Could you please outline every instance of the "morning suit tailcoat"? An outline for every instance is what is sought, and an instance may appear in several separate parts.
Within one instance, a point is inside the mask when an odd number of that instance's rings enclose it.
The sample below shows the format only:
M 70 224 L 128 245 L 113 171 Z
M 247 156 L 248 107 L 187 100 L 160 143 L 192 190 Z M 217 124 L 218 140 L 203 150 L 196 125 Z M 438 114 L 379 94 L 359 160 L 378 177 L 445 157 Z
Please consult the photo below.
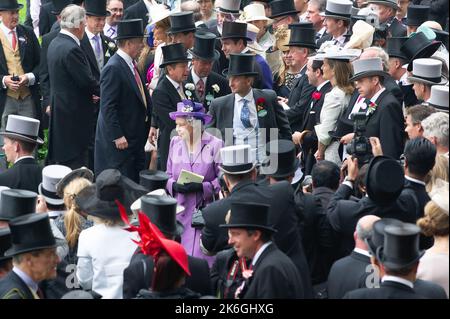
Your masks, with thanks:
M 289 258 L 277 248 L 275 244 L 271 243 L 261 254 L 253 267 L 253 273 L 247 282 L 248 286 L 243 298 L 246 299 L 301 299 L 306 298 L 304 285 L 297 269 L 290 258 Z
M 101 91 L 100 110 L 98 118 L 95 142 L 95 170 L 96 176 L 106 169 L 119 169 L 121 173 L 138 182 L 139 171 L 144 169 L 145 154 L 144 147 L 147 139 L 152 106 L 148 92 L 144 86 L 145 102 L 134 76 L 126 61 L 116 52 L 101 72 Z M 124 150 L 117 149 L 114 141 L 124 136 L 128 143 L 128 148 Z M 125 165 L 125 161 L 129 164 L 131 160 L 134 164 Z M 140 82 L 145 83 L 142 76 Z
M 37 39 L 32 29 L 26 26 L 20 25 L 16 26 L 18 48 L 20 55 L 20 59 L 24 74 L 29 73 L 33 73 L 35 77 L 35 84 L 29 87 L 35 108 L 34 113 L 37 114 L 37 119 L 40 119 L 40 105 L 39 82 L 40 47 Z M 2 44 L 0 47 L 0 80 L 5 76 L 11 75 L 9 73 L 5 55 Z M 0 94 L 0 115 L 3 114 L 7 95 L 7 89 L 4 89 L 1 85 Z
M 89 63 L 93 76 L 100 82 L 100 76 L 101 70 L 99 70 L 98 64 L 96 59 L 95 54 L 89 39 L 86 33 L 85 33 L 83 38 L 80 42 L 80 46 L 85 54 Z M 115 45 L 113 40 L 106 36 L 100 33 L 103 52 L 104 62 L 103 66 L 105 66 L 109 60 L 115 52 L 111 52 L 108 45 L 109 43 L 113 43 Z
M 210 95 L 214 98 L 225 96 L 231 93 L 231 91 L 227 79 L 215 72 L 211 72 L 208 76 L 205 85 L 205 92 L 203 100 L 199 99 L 197 92 L 193 95 L 194 101 L 202 103 L 204 105 L 206 112 L 208 112 L 211 101 L 207 101 L 206 96 Z M 186 83 L 191 83 L 195 84 L 192 75 L 192 71 L 190 71 Z M 217 84 L 220 89 L 219 92 L 216 93 L 212 87 L 212 86 Z
M 26 284 L 14 271 L 10 271 L 5 277 L 0 280 L 0 299 L 35 299 L 35 298 L 29 287 Z
M 396 17 L 392 17 L 390 21 L 389 23 L 388 21 L 388 37 L 406 37 L 407 35 L 407 27 L 400 22 Z
M 52 41 L 58 36 L 59 32 L 60 31 L 56 30 L 46 34 L 42 37 L 41 46 L 41 50 L 40 69 L 39 73 L 40 81 L 40 86 L 42 98 L 41 105 L 45 113 L 46 107 L 50 105 L 50 88 L 51 88 L 49 76 L 47 55 L 49 46 Z
M 425 297 L 414 291 L 414 289 L 404 284 L 392 281 L 385 281 L 380 284 L 380 288 L 363 288 L 352 291 L 347 293 L 344 297 L 344 299 L 425 299 Z
M 1 173 L 0 174 L 0 186 L 6 186 L 12 189 L 20 189 L 32 191 L 38 193 L 38 187 L 42 180 L 42 167 L 38 164 L 36 160 L 32 158 L 24 158 L 15 163 L 12 167 Z
M 255 104 L 258 99 L 262 98 L 265 100 L 264 105 L 267 114 L 262 117 L 258 115 L 259 129 L 269 129 L 273 128 L 278 129 L 278 136 L 273 138 L 292 140 L 291 130 L 285 113 L 282 107 L 278 102 L 275 92 L 271 90 L 265 90 L 253 89 L 253 93 Z M 225 133 L 227 128 L 232 130 L 233 126 L 235 99 L 235 94 L 229 94 L 229 95 L 216 99 L 210 105 L 209 113 L 213 118 L 209 126 L 220 130 L 221 137 L 225 142 L 225 146 L 233 145 L 233 140 L 227 140 Z M 271 137 L 270 131 L 266 131 L 266 141 L 269 142 Z
M 143 20 L 143 24 L 144 30 L 147 25 L 149 21 L 149 15 L 150 15 L 144 2 L 144 0 L 140 0 L 126 8 L 124 7 L 125 11 L 124 12 L 123 18 L 124 20 L 129 19 L 141 19 Z
M 132 257 L 129 266 L 124 270 L 123 297 L 125 299 L 130 299 L 135 298 L 140 289 L 148 289 L 151 287 L 154 270 L 154 261 L 152 257 L 142 254 L 139 247 L 138 250 Z M 212 288 L 209 267 L 207 261 L 202 259 L 196 258 L 188 255 L 188 264 L 191 275 L 186 277 L 186 282 L 184 286 L 202 295 L 212 295 Z
M 51 28 L 56 21 L 57 21 L 57 17 L 51 12 L 54 11 L 54 7 L 53 2 L 48 2 L 50 3 L 43 4 L 40 9 L 39 18 L 39 35 L 42 36 L 50 32 Z
M 51 96 L 50 100 L 51 110 L 49 136 L 49 146 L 48 159 L 50 163 L 67 162 L 77 157 L 86 150 L 92 137 L 91 130 L 84 129 L 92 127 L 94 119 L 94 111 L 91 106 L 92 96 L 95 95 L 99 96 L 99 83 L 93 76 L 84 53 L 77 43 L 70 36 L 60 33 L 49 45 L 47 56 L 49 76 L 51 87 Z

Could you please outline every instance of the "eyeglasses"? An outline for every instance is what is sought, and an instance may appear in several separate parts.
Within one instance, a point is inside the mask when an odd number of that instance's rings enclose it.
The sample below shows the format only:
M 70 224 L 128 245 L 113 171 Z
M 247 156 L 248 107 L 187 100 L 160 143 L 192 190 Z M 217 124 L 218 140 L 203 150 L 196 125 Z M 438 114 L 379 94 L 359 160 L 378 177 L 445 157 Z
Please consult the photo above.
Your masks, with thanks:
M 111 8 L 113 9 L 108 9 L 108 11 L 110 11 L 112 13 L 120 13 L 124 11 L 123 9 L 119 8 Z

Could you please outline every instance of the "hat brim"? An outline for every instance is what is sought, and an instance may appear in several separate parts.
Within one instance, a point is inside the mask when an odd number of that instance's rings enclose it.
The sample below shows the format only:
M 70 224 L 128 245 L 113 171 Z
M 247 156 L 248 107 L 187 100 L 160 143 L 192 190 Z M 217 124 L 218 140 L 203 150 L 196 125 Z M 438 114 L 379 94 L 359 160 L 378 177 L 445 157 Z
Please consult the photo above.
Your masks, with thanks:
M 273 19 L 284 16 L 288 16 L 296 14 L 297 14 L 301 11 L 295 10 L 291 10 L 293 11 L 281 12 L 275 15 L 270 16 L 270 17 L 268 18 Z
M 356 74 L 348 80 L 353 81 L 355 81 L 360 79 L 363 78 L 374 76 L 379 76 L 386 77 L 390 75 L 386 72 L 377 70 L 379 71 L 367 71 Z
M 271 24 L 275 21 L 274 20 L 265 16 L 256 16 L 245 20 L 246 24 L 247 23 L 255 21 L 266 21 L 270 24 Z
M 232 175 L 236 175 L 245 174 L 251 171 L 256 168 L 256 163 L 253 163 L 251 167 L 251 168 L 246 169 L 242 170 L 238 170 L 234 171 L 235 170 L 230 170 L 228 167 L 226 168 L 223 167 L 223 165 L 219 165 L 219 169 L 223 172 Z
M 64 190 L 67 185 L 74 180 L 78 178 L 84 178 L 90 181 L 91 182 L 93 182 L 94 178 L 94 173 L 90 170 L 87 168 L 83 167 L 72 171 L 61 179 L 56 185 L 56 193 L 59 197 L 63 198 L 64 196 Z
M 293 42 L 285 45 L 287 47 L 300 47 L 305 48 L 316 49 L 316 51 L 319 47 L 315 44 L 311 43 L 303 43 L 297 42 Z
M 110 12 L 106 10 L 106 13 L 91 12 L 87 12 L 86 10 L 86 15 L 88 16 L 103 17 L 107 17 L 111 16 L 111 13 Z
M 271 233 L 275 233 L 278 231 L 272 227 L 259 225 L 247 224 L 220 224 L 219 227 L 222 228 L 234 228 L 253 229 L 258 229 L 270 231 Z
M 417 52 L 416 53 L 411 59 L 408 65 L 407 69 L 410 73 L 412 71 L 413 65 L 412 61 L 421 58 L 426 58 L 430 57 L 438 50 L 442 43 L 443 42 L 438 41 L 434 41 L 422 49 Z
M 322 13 L 320 14 L 319 15 L 326 18 L 331 18 L 341 20 L 345 20 L 349 21 L 351 20 L 351 16 L 349 17 L 345 16 L 335 15 Z
M 181 117 L 187 117 L 191 116 L 193 117 L 204 121 L 204 124 L 209 124 L 212 120 L 212 116 L 208 114 L 197 112 L 171 112 L 170 111 L 169 116 L 172 120 L 176 120 L 176 118 Z
M 138 212 L 141 208 L 141 200 L 139 197 L 137 200 L 133 202 L 133 203 L 130 207 L 130 209 L 134 212 Z M 182 213 L 185 209 L 185 207 L 181 205 L 177 204 L 176 210 L 176 214 L 178 214 Z M 150 195 L 154 192 L 150 192 L 146 194 L 149 195 Z
M 46 202 L 52 205 L 56 205 L 57 206 L 65 204 L 63 199 L 57 199 L 51 198 L 43 194 L 43 190 L 42 192 L 43 186 L 41 182 L 38 187 L 38 191 L 40 195 L 42 195 L 45 199 Z
M 40 145 L 43 145 L 44 143 L 44 142 L 40 137 L 36 137 L 36 139 L 29 138 L 29 137 L 14 133 L 8 132 L 0 132 L 0 135 L 14 139 L 17 139 L 23 141 Z
M 116 40 L 130 39 L 137 38 L 149 38 L 150 36 L 149 34 L 146 34 L 142 35 L 134 35 L 118 36 L 114 39 Z
M 232 10 L 224 9 L 220 7 L 214 9 L 215 12 L 218 12 L 226 14 L 239 14 L 242 12 L 239 10 Z
M 398 5 L 396 3 L 392 3 L 385 1 L 369 0 L 366 2 L 369 4 L 373 3 L 374 4 L 379 4 L 395 8 L 396 10 L 400 9 Z
M 21 254 L 28 252 L 35 251 L 48 248 L 52 248 L 57 247 L 56 240 L 55 238 L 55 244 L 49 245 L 35 246 L 37 247 L 20 248 L 12 247 L 6 251 L 5 250 L 4 256 L 7 257 L 12 257 L 16 255 Z
M 19 10 L 23 8 L 23 4 L 18 4 L 18 7 L 12 8 L 10 8 L 0 7 L 0 11 L 8 11 Z
M 166 32 L 169 34 L 173 34 L 185 32 L 195 32 L 197 28 L 195 26 L 193 27 L 178 29 L 170 29 Z
M 227 78 L 231 77 L 232 76 L 255 76 L 255 77 L 259 75 L 259 73 L 257 72 L 248 72 L 236 73 L 230 74 L 228 71 L 228 69 L 226 69 L 222 71 L 222 75 Z
M 216 38 L 220 40 L 233 39 L 244 39 L 248 41 L 248 42 L 252 42 L 253 40 L 250 38 L 246 36 L 245 37 L 241 36 L 235 36 L 231 35 L 231 36 L 220 37 Z
M 383 250 L 384 246 L 381 246 L 376 249 L 376 258 L 384 267 L 389 269 L 392 270 L 399 270 L 411 266 L 415 263 L 419 261 L 421 257 L 425 254 L 425 250 L 419 250 L 418 255 L 413 260 L 409 261 L 401 262 L 402 263 L 398 262 L 385 261 L 384 258 Z
M 448 81 L 448 80 L 445 76 L 441 76 L 441 81 L 438 83 L 427 80 L 419 77 L 413 76 L 407 78 L 408 81 L 413 83 L 416 82 L 431 85 L 445 85 Z
M 208 56 L 203 56 L 200 54 L 194 51 L 195 50 L 188 49 L 188 53 L 190 53 L 193 57 L 194 58 L 207 61 L 216 60 L 217 60 L 220 58 L 220 54 L 218 50 L 215 49 L 212 58 L 211 56 L 207 57 Z
M 189 58 L 184 58 L 186 59 L 181 59 L 173 60 L 162 63 L 161 63 L 159 67 L 162 68 L 163 68 L 169 65 L 179 63 L 188 63 L 192 60 Z
M 282 168 L 283 169 L 282 173 L 281 171 L 276 171 L 275 173 L 271 174 L 264 174 L 264 166 L 261 166 L 260 169 L 261 170 L 260 173 L 271 177 L 278 178 L 285 178 L 294 175 L 298 168 L 300 164 L 300 161 L 297 157 L 294 162 L 290 168 L 286 171 L 286 169 Z

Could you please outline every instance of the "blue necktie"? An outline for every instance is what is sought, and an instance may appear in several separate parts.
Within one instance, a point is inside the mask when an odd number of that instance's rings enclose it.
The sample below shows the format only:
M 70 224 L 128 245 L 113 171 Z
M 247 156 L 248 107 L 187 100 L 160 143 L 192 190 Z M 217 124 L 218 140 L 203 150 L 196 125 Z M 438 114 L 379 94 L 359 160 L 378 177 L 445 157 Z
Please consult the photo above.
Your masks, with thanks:
M 248 105 L 248 103 L 249 101 L 245 99 L 240 100 L 243 101 L 243 106 L 241 112 L 241 116 L 240 116 L 242 124 L 243 124 L 245 128 L 249 128 L 253 126 L 251 125 L 250 120 L 250 111 Z

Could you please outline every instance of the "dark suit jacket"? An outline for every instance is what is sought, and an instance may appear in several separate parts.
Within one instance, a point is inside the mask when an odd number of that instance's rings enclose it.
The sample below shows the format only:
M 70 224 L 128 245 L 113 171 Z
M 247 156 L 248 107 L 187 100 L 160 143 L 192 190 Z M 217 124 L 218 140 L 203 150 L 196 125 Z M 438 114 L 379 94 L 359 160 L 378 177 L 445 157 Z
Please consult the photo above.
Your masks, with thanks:
M 144 30 L 148 23 L 149 17 L 149 13 L 145 4 L 143 0 L 141 0 L 127 7 L 124 12 L 123 19 L 142 19 L 143 21 L 143 26 Z
M 404 85 L 401 83 L 399 83 L 399 86 L 402 91 L 404 98 L 404 102 L 406 107 L 414 106 L 415 105 L 419 104 L 419 100 L 417 98 L 413 89 L 413 85 Z
M 273 128 L 278 129 L 278 139 L 291 139 L 291 131 L 284 110 L 278 102 L 275 92 L 271 90 L 265 90 L 253 89 L 253 94 L 255 102 L 260 98 L 265 98 L 265 103 L 264 104 L 267 114 L 263 117 L 258 117 L 259 125 L 260 129 L 269 129 Z M 233 145 L 233 140 L 229 141 L 226 140 L 225 129 L 233 129 L 235 94 L 229 94 L 229 95 L 216 99 L 210 105 L 209 113 L 213 118 L 209 126 L 215 128 L 219 129 L 222 135 L 221 137 L 225 142 L 225 146 Z M 266 139 L 268 143 L 270 140 L 270 132 L 266 131 Z
M 30 289 L 21 278 L 12 271 L 10 271 L 5 277 L 0 280 L 0 299 L 35 299 Z
M 20 189 L 32 191 L 38 193 L 38 187 L 42 180 L 42 167 L 37 163 L 35 159 L 30 158 L 26 158 L 19 161 L 15 164 L 9 169 L 4 172 L 0 173 L 0 186 L 6 186 L 12 189 Z
M 41 7 L 39 17 L 39 32 L 40 36 L 44 36 L 46 34 L 50 32 L 52 26 L 57 20 L 57 19 L 56 15 L 55 15 L 50 12 L 54 10 L 53 2 L 49 2 L 49 3 L 41 5 Z
M 399 20 L 394 17 L 393 16 L 391 25 L 388 28 L 388 37 L 390 33 L 390 37 L 403 37 L 407 36 L 407 30 L 406 26 L 402 24 Z
M 145 97 L 147 101 L 147 108 L 146 108 L 140 91 L 134 76 L 125 60 L 115 53 L 103 69 L 101 75 L 101 91 L 102 97 L 100 101 L 100 110 L 98 118 L 95 142 L 95 171 L 96 175 L 100 174 L 103 170 L 111 168 L 119 168 L 129 157 L 144 158 L 144 148 L 148 135 L 148 126 L 146 122 L 146 118 L 150 121 L 152 106 L 151 101 L 147 90 L 144 89 Z M 118 150 L 115 145 L 114 141 L 124 136 L 127 140 L 128 144 L 128 148 L 124 150 Z M 136 167 L 137 172 L 144 167 Z M 146 83 L 144 81 L 141 76 L 142 83 Z
M 38 41 L 32 29 L 26 26 L 18 25 L 16 28 L 20 55 L 21 65 L 25 73 L 33 73 L 35 77 L 35 84 L 29 87 L 30 89 L 35 107 L 35 113 L 39 116 L 36 118 L 40 120 L 40 111 L 39 78 L 40 48 Z M 6 59 L 2 46 L 0 44 L 0 79 L 9 75 Z M 7 94 L 7 90 L 0 86 L 0 114 L 3 114 Z
M 424 299 L 424 297 L 416 292 L 411 288 L 403 284 L 391 281 L 385 281 L 380 284 L 380 288 L 363 288 L 359 289 L 346 293 L 343 299 Z
M 243 299 L 300 299 L 307 298 L 303 282 L 293 262 L 272 243 L 267 247 L 259 257 L 253 268 L 253 273 L 248 282 L 248 288 L 244 295 Z
M 131 6 L 138 2 L 143 2 L 139 0 L 123 0 L 124 8 L 125 9 L 126 9 Z
M 318 40 L 317 41 L 317 45 L 320 49 L 320 47 L 323 43 L 327 41 L 331 41 L 333 38 L 333 36 L 332 35 L 325 32 L 323 36 Z M 344 35 L 346 38 L 344 43 L 346 43 L 350 40 L 351 34 L 351 30 L 349 29 L 347 34 Z
M 58 35 L 60 31 L 53 31 L 46 34 L 42 37 L 41 48 L 40 73 L 39 71 L 40 77 L 40 84 L 42 99 L 42 106 L 45 113 L 45 109 L 50 103 L 50 82 L 48 68 L 48 63 L 47 58 L 48 48 L 50 44 Z
M 100 82 L 100 76 L 101 70 L 99 70 L 95 54 L 89 39 L 86 33 L 85 33 L 83 38 L 80 42 L 80 46 L 85 54 L 89 63 L 93 76 Z M 104 64 L 105 67 L 110 58 L 115 52 L 110 50 L 107 43 L 114 43 L 114 41 L 101 33 L 102 47 L 103 50 Z
M 123 294 L 123 299 L 130 299 L 135 298 L 138 293 L 141 289 L 149 289 L 152 284 L 154 266 L 154 262 L 152 256 L 147 256 L 137 251 L 132 257 L 130 264 L 124 271 Z M 188 256 L 188 264 L 191 275 L 186 277 L 186 284 L 183 286 L 203 295 L 211 295 L 212 291 L 211 280 L 210 280 L 208 263 L 204 260 L 190 256 Z
M 55 163 L 68 161 L 80 155 L 83 151 L 87 149 L 89 142 L 92 138 L 92 134 L 91 130 L 81 129 L 79 124 L 83 122 L 83 128 L 92 127 L 94 119 L 94 111 L 91 106 L 92 94 L 99 96 L 99 84 L 93 76 L 84 53 L 74 40 L 70 37 L 60 33 L 49 45 L 47 56 L 48 62 L 49 78 L 51 85 L 51 98 L 50 100 L 51 110 L 49 136 L 49 149 L 48 158 L 50 163 Z

